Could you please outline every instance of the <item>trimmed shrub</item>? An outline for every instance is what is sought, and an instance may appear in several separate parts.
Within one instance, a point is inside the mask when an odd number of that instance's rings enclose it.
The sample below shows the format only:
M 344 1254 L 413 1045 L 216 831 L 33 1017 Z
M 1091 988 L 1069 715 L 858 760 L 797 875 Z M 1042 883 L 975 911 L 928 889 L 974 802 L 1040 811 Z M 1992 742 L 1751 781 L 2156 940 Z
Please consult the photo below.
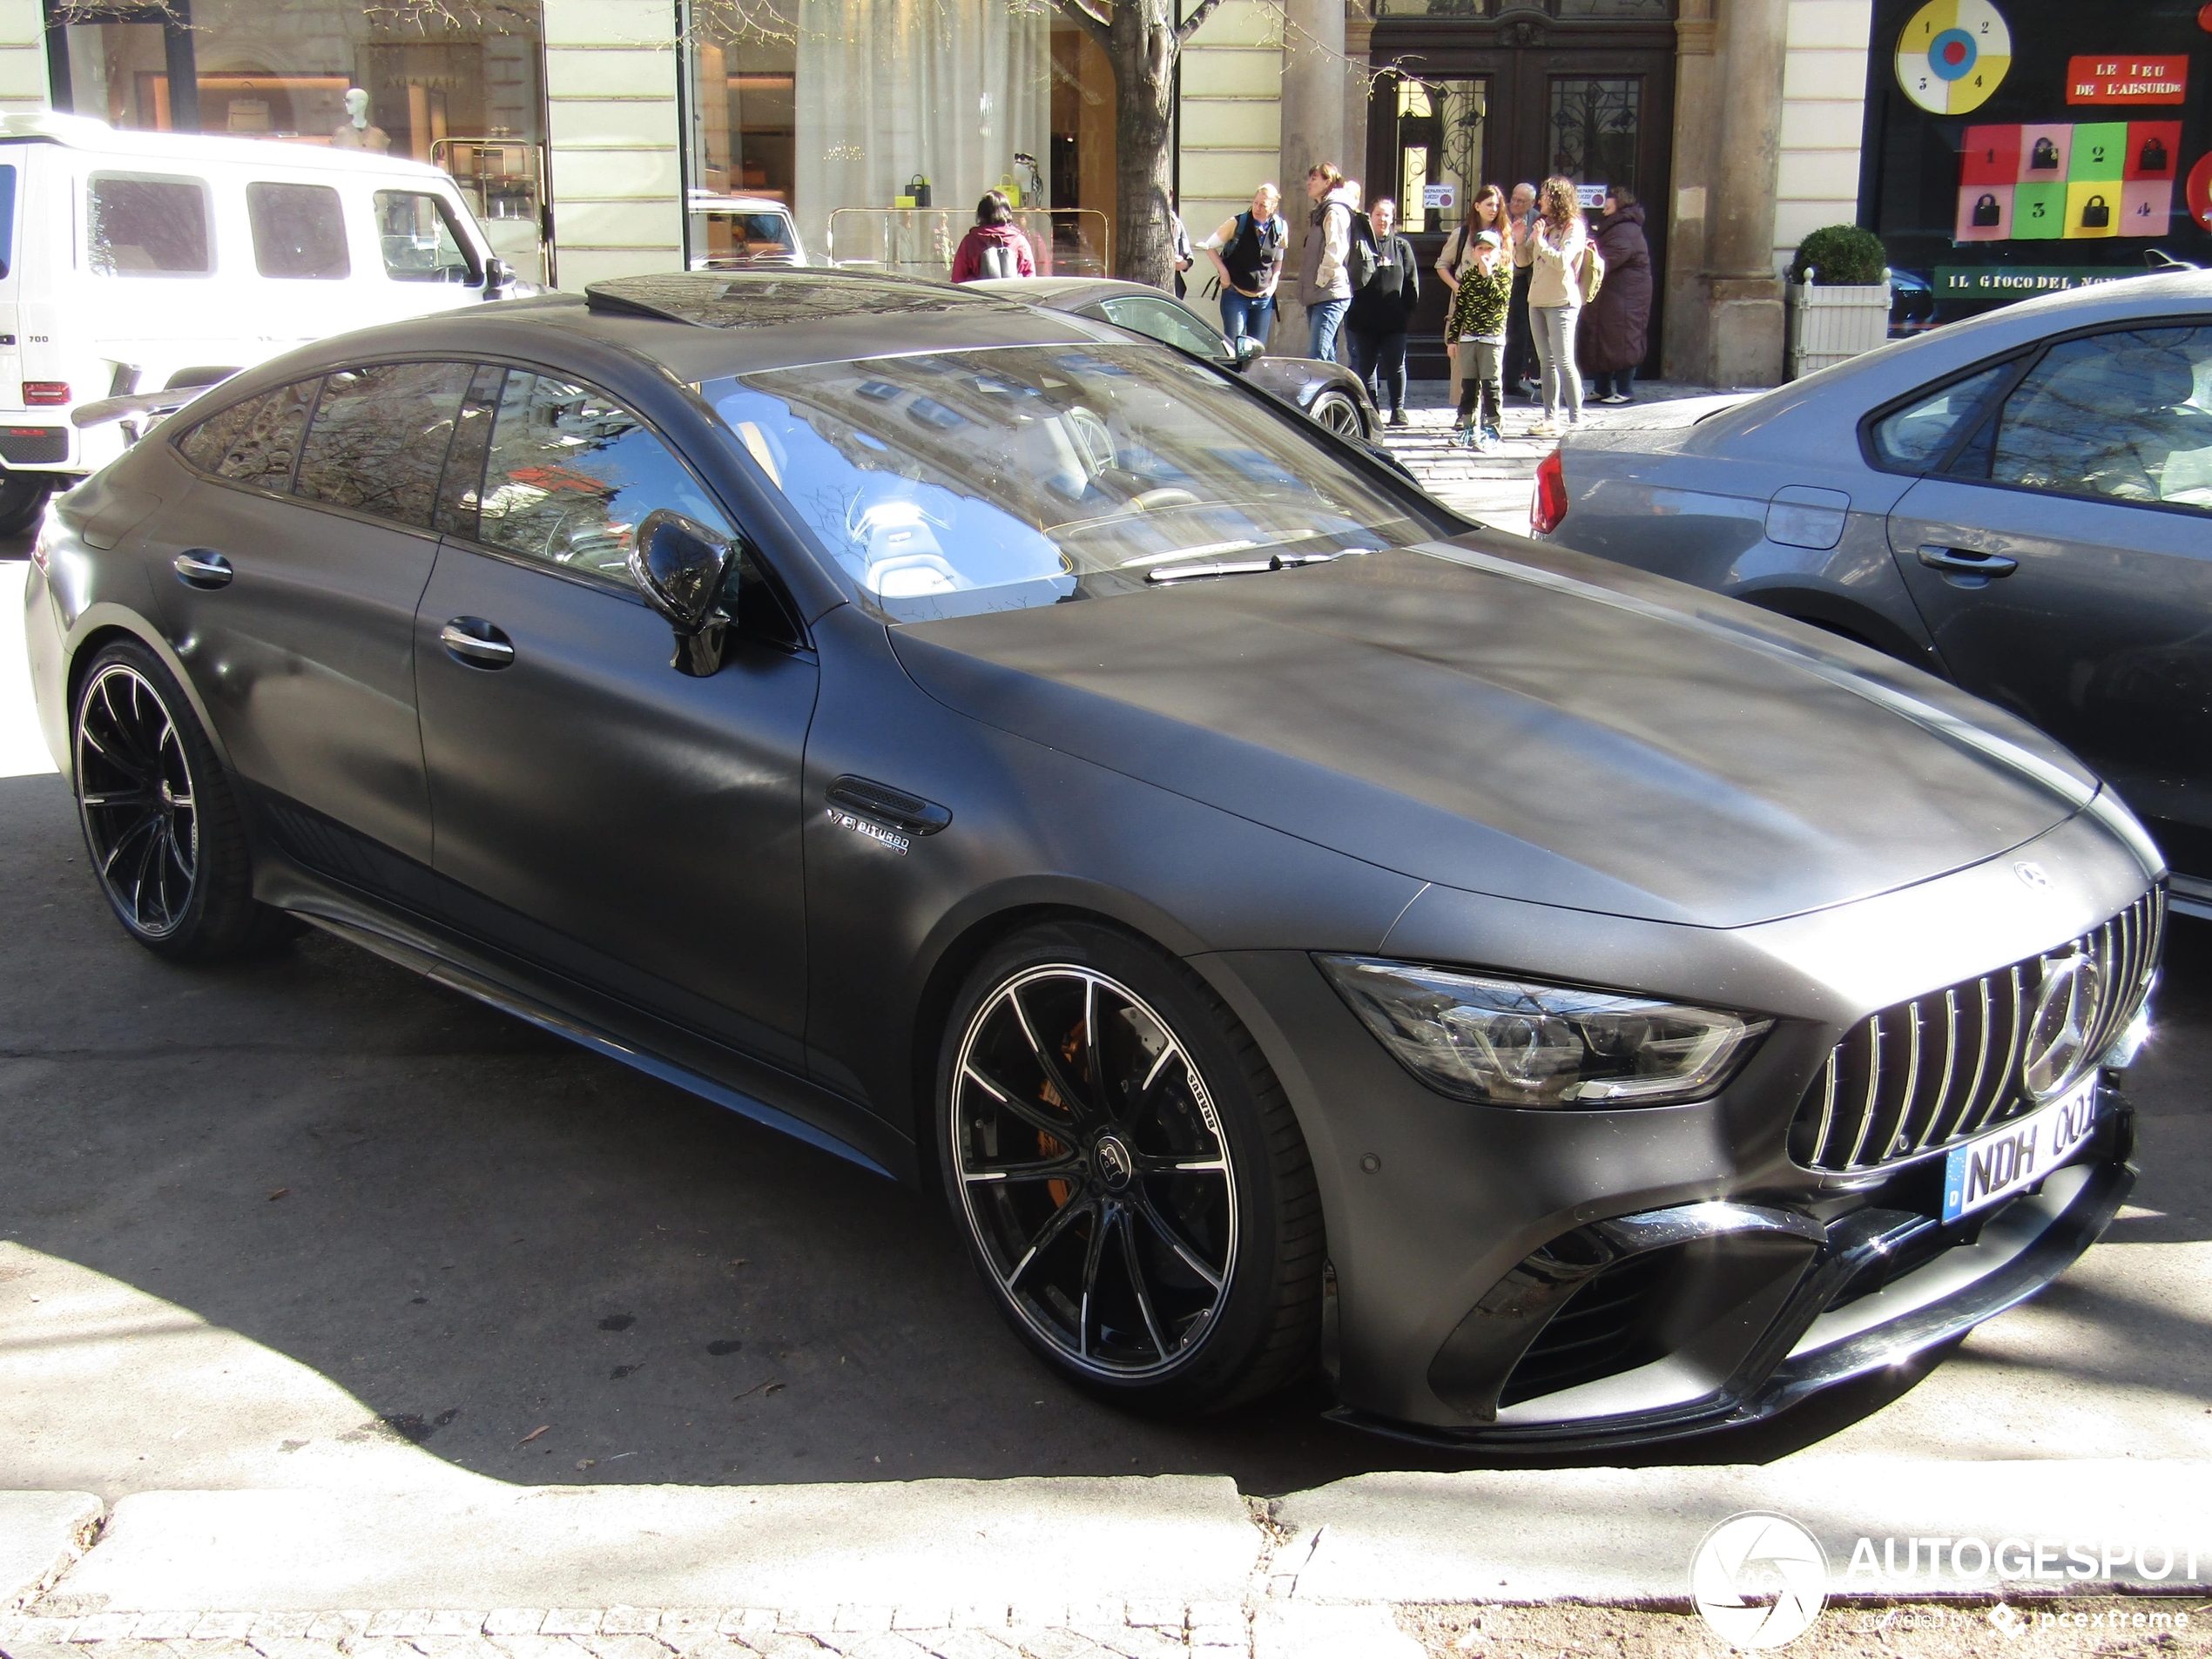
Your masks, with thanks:
M 1869 286 L 1883 282 L 1888 265 L 1885 247 L 1877 234 L 1853 225 L 1838 225 L 1820 228 L 1808 234 L 1798 247 L 1788 273 L 1790 282 L 1800 284 L 1811 280 L 1822 287 Z

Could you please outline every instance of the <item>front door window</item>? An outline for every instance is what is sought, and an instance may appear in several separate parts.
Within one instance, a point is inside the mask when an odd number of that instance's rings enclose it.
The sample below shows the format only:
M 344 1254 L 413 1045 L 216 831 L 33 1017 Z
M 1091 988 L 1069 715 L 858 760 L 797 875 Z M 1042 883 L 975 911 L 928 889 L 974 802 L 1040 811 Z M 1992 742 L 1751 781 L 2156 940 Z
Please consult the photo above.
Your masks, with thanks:
M 1485 78 L 1423 80 L 1407 78 L 1398 82 L 1398 199 L 1401 226 L 1409 233 L 1440 233 L 1458 226 L 1484 181 L 1485 134 L 1488 107 L 1488 82 Z
M 1548 132 L 1550 142 L 1548 169 L 1594 191 L 1615 182 L 1635 187 L 1638 178 L 1642 85 L 1642 78 L 1555 77 L 1552 78 Z

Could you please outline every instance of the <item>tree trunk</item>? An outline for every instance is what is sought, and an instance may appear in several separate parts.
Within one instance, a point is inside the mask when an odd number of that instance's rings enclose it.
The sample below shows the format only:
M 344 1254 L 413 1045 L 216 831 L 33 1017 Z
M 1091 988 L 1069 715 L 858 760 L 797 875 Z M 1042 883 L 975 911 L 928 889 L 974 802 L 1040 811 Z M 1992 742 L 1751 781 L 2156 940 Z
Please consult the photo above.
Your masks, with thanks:
M 1171 130 L 1173 68 L 1179 51 L 1170 16 L 1159 0 L 1121 0 L 1114 10 L 1112 57 L 1116 79 L 1116 216 L 1114 265 L 1116 276 L 1173 290 L 1173 240 L 1170 219 L 1172 178 Z

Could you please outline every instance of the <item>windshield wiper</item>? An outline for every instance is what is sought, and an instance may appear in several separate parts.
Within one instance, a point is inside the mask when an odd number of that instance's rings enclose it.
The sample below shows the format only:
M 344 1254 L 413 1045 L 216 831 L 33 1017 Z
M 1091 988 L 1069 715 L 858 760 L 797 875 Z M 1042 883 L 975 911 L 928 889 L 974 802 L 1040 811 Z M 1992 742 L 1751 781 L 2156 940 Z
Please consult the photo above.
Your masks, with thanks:
M 1170 567 L 1162 565 L 1147 572 L 1147 582 L 1166 583 L 1186 580 L 1256 573 L 1331 562 L 1343 557 L 1369 554 L 1372 549 L 1356 548 L 1325 552 L 1273 556 L 1264 560 L 1255 559 Z

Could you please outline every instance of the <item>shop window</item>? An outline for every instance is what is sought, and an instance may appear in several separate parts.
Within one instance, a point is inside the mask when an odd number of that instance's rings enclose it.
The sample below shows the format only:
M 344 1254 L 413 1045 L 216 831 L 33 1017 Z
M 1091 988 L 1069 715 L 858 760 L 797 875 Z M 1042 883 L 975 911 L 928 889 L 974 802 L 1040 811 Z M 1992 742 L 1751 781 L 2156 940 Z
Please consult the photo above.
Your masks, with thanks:
M 90 268 L 97 273 L 127 276 L 205 275 L 213 271 L 207 187 L 199 179 L 100 173 L 93 175 L 88 185 L 87 248 Z
M 343 370 L 327 376 L 309 429 L 293 491 L 304 499 L 363 510 L 408 526 L 428 529 L 450 434 L 474 366 L 453 363 L 410 363 Z
M 380 246 L 386 273 L 395 280 L 442 282 L 475 285 L 482 276 L 453 222 L 448 206 L 439 196 L 428 192 L 380 191 L 374 198 Z
M 246 185 L 246 202 L 258 272 L 265 277 L 330 280 L 343 279 L 350 275 L 350 258 L 342 206 L 337 192 L 327 186 L 259 182 Z

